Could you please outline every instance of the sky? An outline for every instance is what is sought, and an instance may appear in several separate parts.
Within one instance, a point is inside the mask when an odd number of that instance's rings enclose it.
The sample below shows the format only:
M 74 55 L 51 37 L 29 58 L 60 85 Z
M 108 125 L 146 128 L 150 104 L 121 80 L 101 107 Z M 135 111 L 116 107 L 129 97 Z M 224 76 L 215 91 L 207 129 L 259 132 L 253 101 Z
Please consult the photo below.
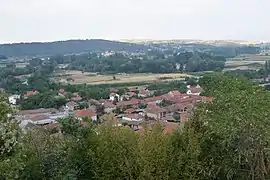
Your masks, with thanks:
M 112 40 L 127 39 L 190 39 L 215 40 L 238 40 L 261 41 L 270 41 L 270 24 L 269 26 L 270 13 L 269 9 L 270 5 L 270 0 L 0 0 L 0 43 L 29 42 L 39 42 L 74 39 L 108 39 Z

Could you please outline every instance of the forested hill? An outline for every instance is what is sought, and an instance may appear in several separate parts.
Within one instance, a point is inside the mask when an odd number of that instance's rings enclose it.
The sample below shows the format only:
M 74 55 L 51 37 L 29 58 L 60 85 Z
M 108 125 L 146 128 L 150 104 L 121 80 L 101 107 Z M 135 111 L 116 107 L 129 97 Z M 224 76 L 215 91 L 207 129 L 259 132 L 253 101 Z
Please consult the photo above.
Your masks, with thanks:
M 86 52 L 97 51 L 106 51 L 110 50 L 115 51 L 121 51 L 126 50 L 124 51 L 134 52 L 142 50 L 148 50 L 147 46 L 136 44 L 105 40 L 97 39 L 92 39 L 90 40 L 77 40 L 59 41 L 55 42 L 35 43 L 37 42 L 29 43 L 24 43 L 4 44 L 0 45 L 0 54 L 7 56 L 29 56 L 44 55 L 65 54 L 69 54 Z

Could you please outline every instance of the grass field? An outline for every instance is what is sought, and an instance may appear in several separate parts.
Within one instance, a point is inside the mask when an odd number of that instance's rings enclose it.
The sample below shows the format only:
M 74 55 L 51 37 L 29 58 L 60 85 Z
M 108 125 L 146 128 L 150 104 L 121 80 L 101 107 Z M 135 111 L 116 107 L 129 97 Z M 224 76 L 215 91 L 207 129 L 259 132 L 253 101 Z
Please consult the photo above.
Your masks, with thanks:
M 261 55 L 257 54 L 249 54 L 247 55 L 241 55 L 234 58 L 227 59 L 225 66 L 226 67 L 224 70 L 224 71 L 240 69 L 245 70 L 256 70 L 261 68 L 266 63 L 264 62 L 270 60 L 270 56 Z
M 84 84 L 82 83 L 91 84 L 112 84 L 123 83 L 144 82 L 151 82 L 160 80 L 160 78 L 177 79 L 188 77 L 191 75 L 185 74 L 176 73 L 170 74 L 136 74 L 106 75 L 98 75 L 91 73 L 86 73 L 88 72 L 83 73 L 80 71 L 65 71 L 65 72 L 58 74 L 60 82 L 67 82 L 67 79 L 71 79 L 75 80 L 71 83 L 76 84 Z

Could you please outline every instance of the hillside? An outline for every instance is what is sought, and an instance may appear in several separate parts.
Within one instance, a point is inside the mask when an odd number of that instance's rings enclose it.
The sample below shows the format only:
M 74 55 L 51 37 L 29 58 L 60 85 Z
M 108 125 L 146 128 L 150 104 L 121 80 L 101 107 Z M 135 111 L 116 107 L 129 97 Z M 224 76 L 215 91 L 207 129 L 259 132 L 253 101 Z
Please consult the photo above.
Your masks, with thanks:
M 109 51 L 107 50 L 119 51 L 126 50 L 124 51 L 134 52 L 148 49 L 147 46 L 130 43 L 112 41 L 96 39 L 92 39 L 90 40 L 73 40 L 63 41 L 51 42 L 39 43 L 35 42 L 31 43 L 22 43 L 8 44 L 4 44 L 0 45 L 0 54 L 7 56 L 29 56 L 44 55 L 65 54 L 69 54 L 86 52 L 99 51 Z

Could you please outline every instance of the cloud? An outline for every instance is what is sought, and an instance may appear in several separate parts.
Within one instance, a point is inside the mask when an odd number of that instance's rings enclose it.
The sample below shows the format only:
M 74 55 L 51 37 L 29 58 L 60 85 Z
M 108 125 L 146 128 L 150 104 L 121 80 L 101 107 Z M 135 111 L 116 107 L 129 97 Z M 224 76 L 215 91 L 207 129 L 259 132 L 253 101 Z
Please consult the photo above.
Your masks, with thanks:
M 270 2 L 266 0 L 160 0 L 48 0 L 44 1 L 40 0 L 2 0 L 0 8 L 0 21 L 1 25 L 0 32 L 0 43 L 9 42 L 32 41 L 47 41 L 77 38 L 105 38 L 109 39 L 140 38 L 171 39 L 178 38 L 219 39 L 233 39 L 270 40 L 270 35 L 267 33 L 270 29 L 266 21 L 270 16 L 268 9 Z

